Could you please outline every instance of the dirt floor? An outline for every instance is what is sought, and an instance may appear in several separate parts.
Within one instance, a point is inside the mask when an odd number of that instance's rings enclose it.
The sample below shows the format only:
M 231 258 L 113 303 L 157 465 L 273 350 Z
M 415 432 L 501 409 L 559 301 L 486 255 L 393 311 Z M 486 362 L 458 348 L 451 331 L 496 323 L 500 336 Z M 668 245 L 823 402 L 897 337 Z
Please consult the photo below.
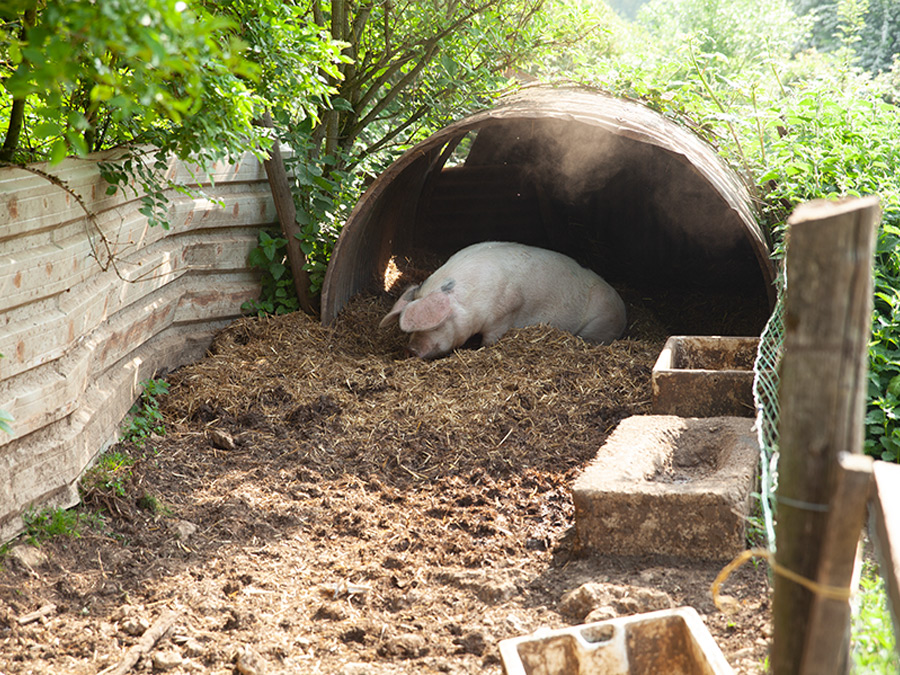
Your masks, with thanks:
M 761 673 L 770 633 L 770 591 L 764 566 L 745 565 L 729 581 L 724 591 L 738 600 L 736 614 L 724 615 L 713 606 L 709 586 L 724 563 L 655 557 L 590 557 L 580 551 L 573 530 L 570 484 L 621 418 L 650 411 L 650 370 L 668 334 L 756 334 L 761 326 L 759 311 L 737 312 L 732 297 L 676 303 L 623 292 L 630 309 L 630 334 L 610 346 L 594 346 L 544 326 L 515 331 L 490 348 L 465 349 L 431 363 L 405 358 L 400 331 L 375 327 L 392 302 L 386 295 L 354 299 L 333 329 L 300 315 L 238 321 L 218 336 L 205 360 L 166 375 L 172 391 L 161 400 L 167 431 L 140 449 L 126 444 L 117 448 L 141 459 L 86 489 L 80 537 L 56 537 L 36 549 L 19 540 L 0 564 L 0 673 L 170 672 L 175 673 L 494 673 L 502 672 L 497 641 L 535 631 L 686 604 L 697 609 L 736 673 Z M 589 582 L 579 602 L 564 594 Z

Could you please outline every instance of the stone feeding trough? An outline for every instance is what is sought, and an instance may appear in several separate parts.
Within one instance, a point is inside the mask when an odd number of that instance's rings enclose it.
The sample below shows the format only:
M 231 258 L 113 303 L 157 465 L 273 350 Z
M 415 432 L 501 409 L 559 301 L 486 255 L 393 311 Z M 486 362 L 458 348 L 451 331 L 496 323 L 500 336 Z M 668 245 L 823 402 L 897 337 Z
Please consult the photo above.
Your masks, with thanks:
M 753 393 L 753 367 L 759 340 L 753 337 L 692 336 L 672 336 L 667 341 L 652 371 L 652 411 L 656 414 L 666 414 L 690 417 L 734 416 L 748 417 L 755 416 Z
M 698 559 L 729 560 L 745 549 L 745 522 L 750 510 L 750 494 L 755 484 L 759 450 L 752 419 L 736 417 L 686 418 L 671 415 L 632 416 L 622 421 L 600 449 L 596 457 L 576 480 L 573 487 L 576 534 L 580 548 L 602 554 L 625 555 L 664 554 Z
M 733 672 L 697 612 L 688 606 L 676 609 L 641 614 L 530 635 L 501 641 L 499 645 L 505 675 L 629 675 L 729 675 Z

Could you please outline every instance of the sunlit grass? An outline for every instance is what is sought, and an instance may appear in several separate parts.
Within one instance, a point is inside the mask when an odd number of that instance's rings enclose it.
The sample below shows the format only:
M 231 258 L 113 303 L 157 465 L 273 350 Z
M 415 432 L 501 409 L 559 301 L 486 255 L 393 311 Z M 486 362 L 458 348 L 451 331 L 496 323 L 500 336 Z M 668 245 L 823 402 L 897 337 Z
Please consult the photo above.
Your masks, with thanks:
M 880 675 L 900 672 L 900 660 L 896 651 L 896 644 L 891 615 L 888 606 L 885 584 L 874 562 L 866 561 L 860 583 L 860 591 L 857 599 L 851 627 L 851 647 L 852 673 L 859 675 L 867 674 Z

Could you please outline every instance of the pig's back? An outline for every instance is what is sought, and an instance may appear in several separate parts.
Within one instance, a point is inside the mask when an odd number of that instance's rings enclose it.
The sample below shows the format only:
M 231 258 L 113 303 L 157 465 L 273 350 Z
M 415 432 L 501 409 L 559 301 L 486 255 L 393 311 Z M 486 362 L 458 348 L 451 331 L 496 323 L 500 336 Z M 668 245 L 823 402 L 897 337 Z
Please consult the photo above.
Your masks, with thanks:
M 624 306 L 617 294 L 600 276 L 561 253 L 512 242 L 490 242 L 477 243 L 459 251 L 426 281 L 421 290 L 422 295 L 449 288 L 457 295 L 474 330 L 480 331 L 499 321 L 510 327 L 521 327 L 542 323 L 549 324 L 577 335 L 585 328 L 596 326 L 598 314 L 610 314 L 610 322 L 624 324 Z M 587 339 L 596 339 L 592 334 L 584 334 Z M 613 315 L 621 314 L 620 320 Z

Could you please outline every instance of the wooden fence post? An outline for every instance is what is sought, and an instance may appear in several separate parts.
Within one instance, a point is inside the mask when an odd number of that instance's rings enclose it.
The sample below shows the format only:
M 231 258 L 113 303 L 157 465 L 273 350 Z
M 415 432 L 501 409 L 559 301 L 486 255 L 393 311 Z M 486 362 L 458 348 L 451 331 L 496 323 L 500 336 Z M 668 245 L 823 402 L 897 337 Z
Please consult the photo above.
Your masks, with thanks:
M 808 579 L 817 580 L 821 565 L 822 548 L 839 474 L 837 458 L 840 452 L 860 453 L 863 441 L 867 359 L 872 307 L 872 263 L 876 226 L 880 212 L 876 197 L 831 202 L 815 201 L 799 206 L 789 220 L 786 266 L 785 329 L 780 392 L 780 452 L 776 539 L 778 564 Z M 776 675 L 795 675 L 801 671 L 801 662 L 808 642 L 813 592 L 777 573 L 774 582 L 774 633 L 771 671 Z M 833 673 L 841 672 L 846 665 L 832 660 L 830 667 Z

